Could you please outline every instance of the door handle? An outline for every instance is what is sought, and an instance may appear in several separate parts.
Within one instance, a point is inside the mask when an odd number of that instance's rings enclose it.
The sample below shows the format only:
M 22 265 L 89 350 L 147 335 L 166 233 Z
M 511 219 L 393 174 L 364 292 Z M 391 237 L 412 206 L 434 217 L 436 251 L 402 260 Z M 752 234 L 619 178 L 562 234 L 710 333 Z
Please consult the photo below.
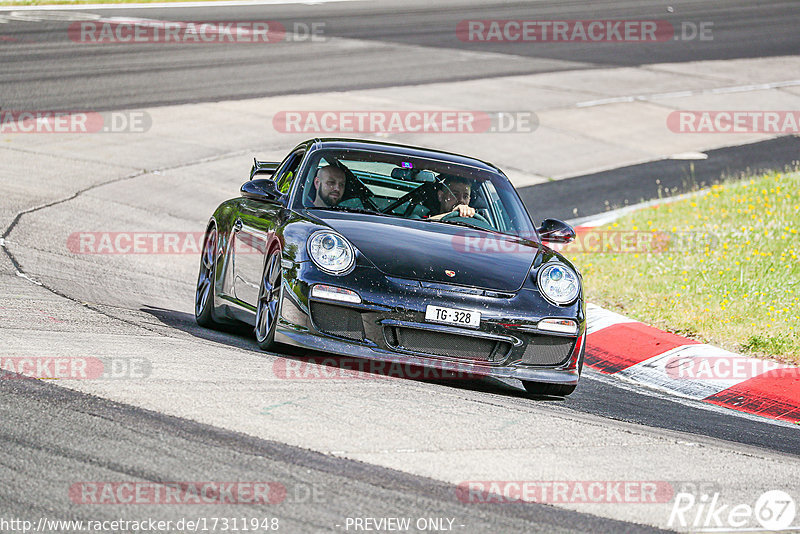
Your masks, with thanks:
M 243 224 L 241 219 L 239 217 L 235 222 L 233 228 L 235 232 L 238 232 L 242 230 Z

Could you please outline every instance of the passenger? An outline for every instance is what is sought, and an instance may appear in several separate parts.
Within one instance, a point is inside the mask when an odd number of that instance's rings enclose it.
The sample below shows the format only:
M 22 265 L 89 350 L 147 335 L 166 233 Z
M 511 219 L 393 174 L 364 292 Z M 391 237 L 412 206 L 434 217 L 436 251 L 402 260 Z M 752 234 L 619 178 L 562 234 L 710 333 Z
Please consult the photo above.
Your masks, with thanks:
M 334 207 L 340 202 L 345 192 L 346 178 L 345 174 L 341 169 L 330 165 L 318 168 L 314 180 L 314 184 L 316 188 L 316 196 L 313 204 L 318 207 Z

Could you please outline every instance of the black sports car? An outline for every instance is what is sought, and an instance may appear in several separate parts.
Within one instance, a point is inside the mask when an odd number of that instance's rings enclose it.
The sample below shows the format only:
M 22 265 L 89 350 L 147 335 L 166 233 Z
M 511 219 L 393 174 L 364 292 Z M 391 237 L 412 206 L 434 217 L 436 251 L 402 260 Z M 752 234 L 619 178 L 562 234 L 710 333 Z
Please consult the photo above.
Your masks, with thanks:
M 315 139 L 299 144 L 280 164 L 256 161 L 239 197 L 222 203 L 212 215 L 206 231 L 195 300 L 196 321 L 207 328 L 238 321 L 254 325 L 257 342 L 263 350 L 274 350 L 279 342 L 341 355 L 438 368 L 457 365 L 459 370 L 473 374 L 520 379 L 529 393 L 566 396 L 575 390 L 584 360 L 586 320 L 581 275 L 568 260 L 541 242 L 570 242 L 575 236 L 573 229 L 561 221 L 546 219 L 537 230 L 511 183 L 498 167 L 472 158 L 428 149 L 359 140 Z

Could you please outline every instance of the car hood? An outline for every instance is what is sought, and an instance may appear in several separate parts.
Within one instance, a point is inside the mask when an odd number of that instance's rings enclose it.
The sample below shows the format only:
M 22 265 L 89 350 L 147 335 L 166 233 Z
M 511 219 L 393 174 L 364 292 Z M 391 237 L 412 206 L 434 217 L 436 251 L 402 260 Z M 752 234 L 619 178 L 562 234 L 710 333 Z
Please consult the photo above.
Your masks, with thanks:
M 451 224 L 357 213 L 313 210 L 313 215 L 347 238 L 367 259 L 386 275 L 432 282 L 479 287 L 498 291 L 513 292 L 520 289 L 529 273 L 539 246 L 536 242 Z

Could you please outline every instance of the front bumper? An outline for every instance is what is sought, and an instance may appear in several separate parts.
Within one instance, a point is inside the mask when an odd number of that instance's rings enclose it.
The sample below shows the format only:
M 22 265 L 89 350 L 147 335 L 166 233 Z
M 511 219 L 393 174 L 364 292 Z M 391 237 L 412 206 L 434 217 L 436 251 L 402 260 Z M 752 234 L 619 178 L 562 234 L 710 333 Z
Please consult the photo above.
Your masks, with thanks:
M 568 385 L 578 384 L 579 362 L 585 344 L 585 308 L 581 300 L 569 307 L 557 307 L 545 301 L 535 290 L 525 289 L 509 294 L 438 284 L 422 284 L 417 281 L 387 277 L 375 268 L 359 267 L 346 276 L 338 277 L 321 272 L 308 261 L 285 266 L 281 315 L 275 341 L 335 354 L 475 375 Z M 427 304 L 482 312 L 480 329 L 471 329 L 427 322 L 424 318 Z M 350 332 L 331 332 L 330 328 L 320 328 L 317 310 L 323 307 L 354 316 L 357 335 Z M 357 291 L 362 300 L 360 304 L 310 298 L 310 289 L 316 282 Z M 453 347 L 430 351 L 422 350 L 418 345 L 410 348 L 398 338 L 402 332 L 443 338 Z M 536 325 L 541 318 L 570 318 L 578 323 L 577 336 L 538 331 Z M 471 357 L 468 349 L 458 348 L 462 341 L 480 347 L 495 347 L 480 356 Z

